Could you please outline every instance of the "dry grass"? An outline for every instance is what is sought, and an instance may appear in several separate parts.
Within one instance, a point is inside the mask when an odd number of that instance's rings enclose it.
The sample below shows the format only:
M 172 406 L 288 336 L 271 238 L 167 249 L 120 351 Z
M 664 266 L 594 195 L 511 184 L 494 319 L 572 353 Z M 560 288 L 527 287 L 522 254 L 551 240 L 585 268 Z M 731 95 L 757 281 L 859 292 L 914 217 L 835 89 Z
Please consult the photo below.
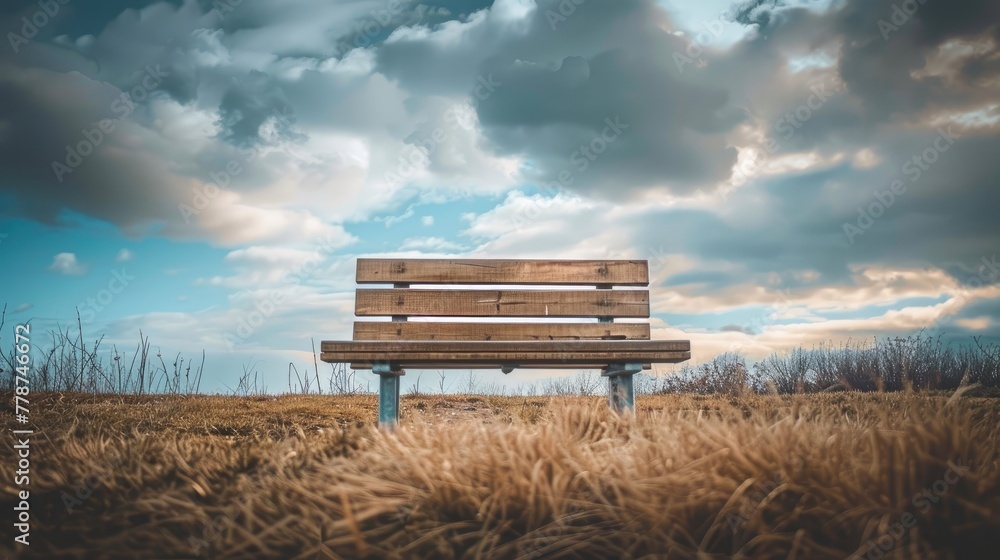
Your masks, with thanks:
M 1000 523 L 1000 467 L 997 456 L 1000 414 L 994 399 L 918 395 L 837 393 L 816 395 L 728 397 L 681 395 L 642 397 L 634 419 L 613 416 L 601 398 L 543 397 L 403 397 L 404 425 L 392 435 L 374 429 L 375 396 L 195 397 L 103 397 L 32 394 L 32 400 L 31 555 L 3 539 L 0 552 L 15 557 L 64 558 L 727 558 L 840 558 L 866 553 L 878 539 L 890 549 L 871 558 L 978 558 L 995 545 Z M 12 515 L 14 485 L 4 476 L 0 508 Z M 13 465 L 11 433 L 1 435 L 4 465 Z M 910 514 L 916 525 L 899 532 Z

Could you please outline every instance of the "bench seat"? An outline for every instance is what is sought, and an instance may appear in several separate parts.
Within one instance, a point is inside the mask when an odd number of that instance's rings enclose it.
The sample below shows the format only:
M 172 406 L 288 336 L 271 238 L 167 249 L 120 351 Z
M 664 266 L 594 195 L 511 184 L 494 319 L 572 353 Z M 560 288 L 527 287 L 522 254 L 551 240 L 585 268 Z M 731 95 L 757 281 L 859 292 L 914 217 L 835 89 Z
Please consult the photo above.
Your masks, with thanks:
M 644 340 L 493 341 L 450 341 L 433 340 L 396 342 L 372 341 L 322 342 L 322 361 L 350 363 L 354 369 L 370 369 L 372 363 L 383 362 L 405 368 L 435 364 L 437 369 L 493 368 L 497 364 L 509 364 L 519 368 L 546 368 L 556 365 L 574 366 L 615 363 L 677 363 L 690 359 L 690 341 Z M 372 360 L 373 355 L 378 357 L 377 362 Z

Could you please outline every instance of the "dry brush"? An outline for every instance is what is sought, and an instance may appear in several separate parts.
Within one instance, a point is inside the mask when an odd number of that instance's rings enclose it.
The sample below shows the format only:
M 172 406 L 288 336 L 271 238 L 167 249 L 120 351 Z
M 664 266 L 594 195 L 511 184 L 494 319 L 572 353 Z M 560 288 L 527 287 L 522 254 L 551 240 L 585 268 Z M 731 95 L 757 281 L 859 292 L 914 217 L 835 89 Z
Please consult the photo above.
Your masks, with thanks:
M 788 396 L 651 396 L 642 398 L 635 418 L 614 416 L 600 399 L 580 397 L 403 397 L 403 425 L 393 434 L 373 428 L 374 397 L 97 397 L 53 394 L 40 401 L 32 481 L 33 519 L 31 555 L 0 542 L 0 552 L 27 558 L 740 558 L 976 558 L 1000 528 L 1000 470 L 996 454 L 1000 415 L 992 399 L 922 396 L 909 393 L 841 394 Z M 4 510 L 13 508 L 13 485 L 3 481 Z M 4 454 L 14 442 L 5 434 Z

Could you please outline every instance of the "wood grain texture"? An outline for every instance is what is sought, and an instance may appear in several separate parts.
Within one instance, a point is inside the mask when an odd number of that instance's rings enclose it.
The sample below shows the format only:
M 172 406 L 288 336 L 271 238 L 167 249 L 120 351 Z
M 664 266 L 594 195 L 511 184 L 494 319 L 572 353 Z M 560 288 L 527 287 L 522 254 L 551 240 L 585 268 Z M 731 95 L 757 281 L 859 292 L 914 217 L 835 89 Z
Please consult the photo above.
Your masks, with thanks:
M 592 352 L 645 352 L 649 353 L 666 352 L 690 352 L 690 340 L 578 340 L 554 341 L 367 341 L 321 341 L 321 352 L 366 352 L 372 355 L 378 355 L 388 352 L 398 355 L 413 353 L 465 353 L 488 352 L 513 353 L 528 355 L 535 353 L 549 354 L 553 353 Z
M 682 340 L 664 341 L 634 340 L 598 340 L 588 341 L 574 340 L 570 341 L 399 341 L 322 341 L 321 346 L 321 359 L 327 362 L 361 364 L 370 364 L 373 360 L 393 362 L 406 366 L 453 364 L 465 368 L 476 366 L 481 368 L 494 367 L 498 364 L 515 364 L 520 367 L 560 365 L 581 367 L 587 365 L 615 363 L 676 363 L 690 359 L 690 342 Z
M 406 363 L 399 363 L 399 367 L 404 368 L 435 370 L 473 370 L 490 369 L 501 370 L 502 364 L 498 363 L 473 363 L 446 362 L 437 364 L 431 363 L 410 364 Z M 595 363 L 588 364 L 574 363 L 569 364 L 561 363 L 538 365 L 528 364 L 524 366 L 518 366 L 518 369 L 604 369 L 608 363 Z M 373 368 L 371 362 L 356 362 L 348 364 L 351 369 L 360 370 L 369 370 Z M 652 369 L 650 363 L 645 363 L 642 368 L 646 370 Z
M 423 289 L 357 289 L 355 315 L 360 316 L 417 316 L 462 317 L 611 317 L 649 318 L 649 298 L 647 290 L 459 290 Z
M 487 364 L 508 363 L 515 364 L 519 367 L 565 364 L 569 365 L 621 363 L 677 363 L 690 359 L 690 352 L 582 350 L 571 352 L 562 351 L 542 352 L 494 351 L 486 349 L 470 349 L 466 351 L 440 352 L 399 352 L 392 349 L 386 349 L 380 352 L 359 352 L 346 350 L 321 353 L 322 361 L 334 363 L 350 363 L 369 362 L 375 359 L 380 361 L 397 362 L 403 365 L 436 364 L 451 362 L 473 364 L 478 363 Z
M 357 283 L 474 284 L 537 284 L 647 286 L 649 281 L 647 260 L 510 260 L 488 259 L 357 259 Z
M 648 287 L 648 265 L 646 261 L 597 261 L 398 259 L 358 259 L 356 282 L 392 284 L 392 289 L 357 289 L 355 311 L 357 316 L 391 316 L 394 322 L 355 322 L 354 341 L 321 341 L 321 357 L 325 362 L 348 363 L 355 369 L 370 369 L 375 362 L 419 369 L 492 369 L 512 365 L 518 368 L 603 368 L 612 363 L 638 363 L 648 370 L 651 363 L 677 363 L 690 359 L 690 341 L 651 341 L 649 324 L 613 323 L 613 318 L 649 318 L 649 290 L 611 289 L 616 286 Z M 410 284 L 529 285 L 595 286 L 600 289 L 539 290 L 517 289 L 411 289 Z M 489 317 L 598 318 L 600 323 L 529 323 L 489 322 Z M 480 322 L 406 322 L 407 317 L 474 317 L 486 319 Z
M 441 322 L 402 322 L 354 322 L 353 340 L 454 340 L 475 341 L 498 340 L 569 340 L 624 339 L 649 340 L 651 327 L 645 323 L 504 323 L 497 322 L 469 323 Z

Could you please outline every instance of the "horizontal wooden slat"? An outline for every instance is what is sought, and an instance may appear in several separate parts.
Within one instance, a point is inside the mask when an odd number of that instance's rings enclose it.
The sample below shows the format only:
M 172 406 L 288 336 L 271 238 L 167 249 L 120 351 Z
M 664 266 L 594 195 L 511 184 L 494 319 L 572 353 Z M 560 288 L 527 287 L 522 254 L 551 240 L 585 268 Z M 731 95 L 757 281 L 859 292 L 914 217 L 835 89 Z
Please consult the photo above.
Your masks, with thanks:
M 681 340 L 670 341 L 626 340 L 600 340 L 586 341 L 575 340 L 571 341 L 393 341 L 322 341 L 322 361 L 340 363 L 369 363 L 374 360 L 407 364 L 441 364 L 445 363 L 482 364 L 516 364 L 520 366 L 558 364 L 588 364 L 620 362 L 629 363 L 676 363 L 690 359 L 690 342 Z
M 494 364 L 499 363 L 509 363 L 524 367 L 531 365 L 548 365 L 563 364 L 572 365 L 602 363 L 678 363 L 690 359 L 690 352 L 642 352 L 614 351 L 610 352 L 592 351 L 582 351 L 573 353 L 559 352 L 540 352 L 528 353 L 512 351 L 508 352 L 473 351 L 409 353 L 387 350 L 376 354 L 378 358 L 387 362 L 398 362 L 405 365 L 445 363 L 449 362 Z M 342 351 L 321 353 L 322 361 L 334 363 L 347 363 L 370 362 L 374 355 L 370 353 Z
M 487 363 L 467 363 L 448 362 L 436 364 L 429 363 L 415 364 L 410 364 L 402 363 L 399 367 L 416 369 L 441 370 L 501 369 L 502 365 L 498 363 L 493 364 Z M 602 369 L 609 365 L 605 363 L 581 364 L 560 364 L 562 363 L 537 366 L 531 366 L 519 367 L 518 369 Z M 351 369 L 360 370 L 368 370 L 372 369 L 372 362 L 357 362 L 348 364 Z M 647 370 L 651 369 L 651 364 L 643 364 L 643 369 Z
M 537 353 L 570 352 L 584 351 L 591 352 L 677 352 L 690 351 L 690 340 L 591 340 L 545 341 L 397 341 L 355 340 L 353 341 L 321 341 L 321 352 L 366 352 L 376 356 L 384 352 L 392 352 L 397 354 L 439 352 L 517 352 L 526 354 Z
M 644 286 L 648 285 L 648 263 L 644 260 L 511 260 L 489 259 L 357 259 L 357 283 L 472 284 L 536 284 Z
M 356 293 L 356 316 L 386 316 L 495 317 L 614 317 L 649 318 L 649 299 L 647 290 L 471 290 L 408 289 L 358 289 Z
M 645 323 L 466 323 L 444 322 L 354 322 L 353 340 L 501 340 L 582 340 L 605 339 L 626 339 L 649 340 L 651 327 Z

